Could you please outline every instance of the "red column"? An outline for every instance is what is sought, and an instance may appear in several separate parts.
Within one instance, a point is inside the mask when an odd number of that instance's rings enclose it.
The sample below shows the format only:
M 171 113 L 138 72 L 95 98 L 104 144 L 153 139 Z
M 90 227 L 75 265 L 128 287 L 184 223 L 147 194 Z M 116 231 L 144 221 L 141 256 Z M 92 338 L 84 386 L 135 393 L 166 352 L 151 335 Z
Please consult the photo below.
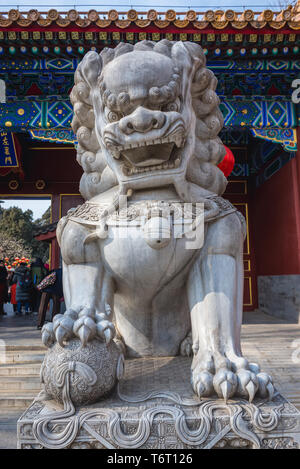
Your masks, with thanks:
M 60 260 L 60 249 L 56 238 L 54 238 L 51 242 L 51 264 L 50 268 L 52 269 L 56 269 L 59 268 Z
M 254 190 L 252 201 L 255 247 L 256 264 L 257 268 L 257 275 L 285 275 L 300 274 L 300 148 L 293 159 L 286 164 L 268 180 L 259 187 Z M 299 141 L 300 133 L 298 128 L 298 143 Z

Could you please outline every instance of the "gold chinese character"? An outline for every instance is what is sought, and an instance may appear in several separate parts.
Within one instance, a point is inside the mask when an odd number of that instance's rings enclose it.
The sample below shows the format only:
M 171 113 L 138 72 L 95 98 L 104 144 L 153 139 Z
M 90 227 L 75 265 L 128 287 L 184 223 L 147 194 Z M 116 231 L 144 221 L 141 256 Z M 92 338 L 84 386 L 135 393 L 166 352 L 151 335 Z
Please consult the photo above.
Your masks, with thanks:
M 9 156 L 5 158 L 5 165 L 9 165 L 8 164 L 12 165 L 12 161 L 11 156 Z

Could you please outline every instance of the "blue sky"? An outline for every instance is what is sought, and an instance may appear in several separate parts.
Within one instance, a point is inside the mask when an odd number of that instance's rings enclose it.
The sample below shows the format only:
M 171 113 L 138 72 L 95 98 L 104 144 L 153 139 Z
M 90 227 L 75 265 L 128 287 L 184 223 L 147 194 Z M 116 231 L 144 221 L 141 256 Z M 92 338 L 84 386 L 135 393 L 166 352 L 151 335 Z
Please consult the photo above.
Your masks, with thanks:
M 127 0 L 112 0 L 109 2 L 105 0 L 101 2 L 93 0 L 62 0 L 21 0 L 18 2 L 14 0 L 0 0 L 0 6 L 2 11 L 6 11 L 12 8 L 19 7 L 20 10 L 28 10 L 35 7 L 41 11 L 46 11 L 52 7 L 62 11 L 74 8 L 74 6 L 80 11 L 87 11 L 93 8 L 99 11 L 105 11 L 114 8 L 120 11 L 130 9 L 131 7 L 141 11 L 153 8 L 161 11 L 172 8 L 178 11 L 185 11 L 188 9 L 194 9 L 197 11 L 203 11 L 210 8 L 217 9 L 221 9 L 232 8 L 238 10 L 242 10 L 247 8 L 251 8 L 257 11 L 269 7 L 276 9 L 280 9 L 279 5 L 288 3 L 284 0 L 265 0 L 261 1 L 257 0 L 205 0 L 201 1 L 197 0 L 154 0 L 150 1 L 146 0 L 138 0 L 132 3 Z
M 5 202 L 0 204 L 2 208 L 7 208 L 15 206 L 21 208 L 24 212 L 28 209 L 32 210 L 33 214 L 33 218 L 34 220 L 41 217 L 42 215 L 47 209 L 50 205 L 50 199 L 36 200 L 32 199 L 28 199 L 18 200 L 10 198 L 9 199 L 5 199 L 0 197 L 0 201 L 1 200 Z

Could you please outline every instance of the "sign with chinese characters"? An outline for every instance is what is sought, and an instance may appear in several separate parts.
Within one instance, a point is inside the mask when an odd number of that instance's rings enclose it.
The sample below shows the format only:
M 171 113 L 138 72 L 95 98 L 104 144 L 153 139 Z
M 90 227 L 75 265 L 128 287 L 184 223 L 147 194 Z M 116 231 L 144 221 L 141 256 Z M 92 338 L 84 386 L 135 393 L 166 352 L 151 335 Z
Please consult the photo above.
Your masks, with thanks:
M 13 133 L 4 131 L 0 131 L 0 168 L 15 168 L 19 167 L 18 159 L 14 140 Z

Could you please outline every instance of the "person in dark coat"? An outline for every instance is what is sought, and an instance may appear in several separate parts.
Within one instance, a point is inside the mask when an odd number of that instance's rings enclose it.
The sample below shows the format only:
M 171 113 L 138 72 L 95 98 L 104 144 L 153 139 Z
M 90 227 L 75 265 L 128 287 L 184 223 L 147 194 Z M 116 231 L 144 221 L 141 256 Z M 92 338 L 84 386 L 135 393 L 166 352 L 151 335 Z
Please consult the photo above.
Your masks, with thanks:
M 34 312 L 39 310 L 39 308 L 41 297 L 41 292 L 36 288 L 39 283 L 45 278 L 48 273 L 45 267 L 41 258 L 37 257 L 33 263 L 31 264 L 30 273 L 31 271 L 31 276 L 33 287 L 35 287 L 32 291 L 32 300 Z
M 6 314 L 3 309 L 4 304 L 7 300 L 8 293 L 7 278 L 8 273 L 3 260 L 0 260 L 0 315 L 6 315 Z
M 19 267 L 15 271 L 14 277 L 12 282 L 17 283 L 16 291 L 17 311 L 18 316 L 22 314 L 22 305 L 24 305 L 26 314 L 30 313 L 30 303 L 31 299 L 32 285 L 31 274 L 25 263 L 21 263 Z

